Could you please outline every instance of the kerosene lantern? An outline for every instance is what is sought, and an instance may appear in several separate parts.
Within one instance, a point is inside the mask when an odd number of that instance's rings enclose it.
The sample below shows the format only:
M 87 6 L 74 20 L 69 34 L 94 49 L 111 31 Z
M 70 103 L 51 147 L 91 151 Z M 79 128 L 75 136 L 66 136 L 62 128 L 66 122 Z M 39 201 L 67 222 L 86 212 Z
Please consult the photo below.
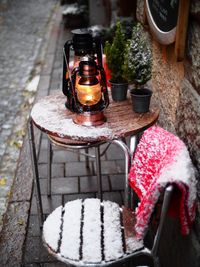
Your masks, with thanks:
M 103 67 L 98 65 L 97 64 L 93 57 L 86 56 L 81 59 L 78 66 L 73 71 L 70 80 L 69 92 L 72 99 L 72 101 L 74 104 L 71 110 L 75 113 L 74 120 L 76 124 L 88 126 L 99 125 L 103 124 L 106 120 L 103 111 L 109 104 L 109 100 L 105 73 Z
M 67 98 L 66 103 L 66 107 L 70 110 L 74 111 L 74 104 L 73 100 L 74 100 L 71 94 L 72 92 L 70 87 L 71 85 L 70 77 L 72 74 L 72 70 L 70 69 L 74 69 L 79 66 L 79 63 L 83 57 L 87 55 L 96 60 L 98 66 L 102 67 L 102 45 L 99 39 L 95 38 L 93 38 L 92 33 L 88 29 L 84 28 L 85 29 L 77 29 L 72 31 L 72 40 L 68 40 L 65 44 L 63 50 L 63 85 L 62 87 L 63 93 Z M 73 50 L 74 54 L 75 55 L 69 53 Z M 71 61 L 72 65 L 70 66 Z

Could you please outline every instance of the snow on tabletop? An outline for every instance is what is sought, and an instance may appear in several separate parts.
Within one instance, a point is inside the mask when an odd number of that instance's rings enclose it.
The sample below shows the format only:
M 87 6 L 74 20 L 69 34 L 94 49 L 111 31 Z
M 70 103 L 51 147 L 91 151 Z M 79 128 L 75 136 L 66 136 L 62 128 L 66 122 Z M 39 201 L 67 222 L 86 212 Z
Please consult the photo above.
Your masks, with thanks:
M 80 232 L 81 218 L 82 202 L 81 198 L 76 200 L 72 201 L 66 203 L 64 207 L 65 211 L 63 219 L 64 220 L 63 225 L 62 239 L 61 241 L 60 254 L 66 258 L 68 258 L 74 260 L 79 260 L 80 239 Z
M 112 260 L 117 259 L 123 256 L 123 251 L 122 236 L 121 229 L 120 212 L 119 205 L 116 203 L 108 201 L 104 201 L 104 247 L 105 261 L 109 261 Z
M 104 126 L 95 127 L 93 126 L 88 127 L 75 124 L 71 118 L 68 118 L 64 102 L 65 102 L 65 98 L 64 98 L 59 95 L 55 95 L 54 97 L 47 97 L 41 100 L 35 104 L 31 112 L 31 116 L 35 123 L 44 129 L 52 133 L 56 133 L 60 137 L 69 136 L 75 140 L 82 138 L 89 138 L 94 139 L 103 136 L 108 137 L 112 137 L 112 131 L 108 128 Z
M 101 223 L 100 204 L 101 204 L 99 199 L 86 199 L 84 202 L 84 215 L 83 236 L 83 261 L 86 262 L 94 263 L 101 262 L 102 257 L 101 256 Z
M 57 208 L 49 215 L 44 223 L 43 228 L 43 236 L 44 240 L 50 248 L 56 252 L 58 248 L 58 241 L 60 237 L 61 216 L 62 212 L 62 206 L 61 206 Z

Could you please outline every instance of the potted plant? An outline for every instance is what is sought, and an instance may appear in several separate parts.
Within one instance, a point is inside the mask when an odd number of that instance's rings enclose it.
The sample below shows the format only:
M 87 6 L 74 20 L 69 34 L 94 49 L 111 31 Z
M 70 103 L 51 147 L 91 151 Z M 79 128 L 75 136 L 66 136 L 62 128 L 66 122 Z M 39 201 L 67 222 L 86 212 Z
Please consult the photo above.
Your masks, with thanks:
M 110 78 L 109 82 L 111 86 L 111 91 L 112 97 L 114 101 L 122 101 L 126 99 L 128 86 L 128 82 L 125 77 L 123 70 L 124 60 L 124 54 L 126 46 L 126 43 L 125 36 L 122 30 L 121 23 L 117 21 L 116 28 L 116 29 L 112 43 L 110 43 L 106 41 L 104 50 L 106 57 L 106 63 L 108 68 L 110 72 Z
M 134 84 L 135 88 L 130 90 L 130 93 L 133 104 L 133 110 L 136 112 L 141 113 L 149 111 L 149 106 L 152 93 L 150 89 L 144 87 L 147 81 L 151 79 L 152 65 L 152 57 L 150 48 L 148 47 L 144 37 L 141 24 L 137 23 L 133 28 L 132 35 L 131 39 L 127 42 L 124 61 L 123 70 L 126 74 L 129 83 Z

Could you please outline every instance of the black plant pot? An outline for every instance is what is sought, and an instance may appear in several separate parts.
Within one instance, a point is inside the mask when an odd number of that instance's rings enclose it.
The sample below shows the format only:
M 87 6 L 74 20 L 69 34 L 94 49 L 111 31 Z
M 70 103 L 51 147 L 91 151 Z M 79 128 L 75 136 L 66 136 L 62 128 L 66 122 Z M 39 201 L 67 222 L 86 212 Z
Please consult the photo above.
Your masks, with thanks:
M 111 93 L 113 101 L 122 101 L 126 100 L 127 97 L 128 83 L 116 83 L 109 81 L 109 82 L 111 86 Z
M 152 91 L 150 89 L 144 88 L 140 88 L 142 89 L 132 89 L 130 92 L 131 97 L 132 101 L 132 107 L 134 112 L 140 113 L 144 113 L 149 111 L 150 102 L 152 94 Z

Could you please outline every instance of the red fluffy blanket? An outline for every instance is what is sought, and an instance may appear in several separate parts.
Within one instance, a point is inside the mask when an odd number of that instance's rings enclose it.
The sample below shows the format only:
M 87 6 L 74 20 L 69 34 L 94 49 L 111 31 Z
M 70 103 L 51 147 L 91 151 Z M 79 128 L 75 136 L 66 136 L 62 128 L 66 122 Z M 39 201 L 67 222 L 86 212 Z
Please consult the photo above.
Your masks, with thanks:
M 130 172 L 129 179 L 130 185 L 138 195 L 140 202 L 136 210 L 137 223 L 136 224 L 136 232 L 138 238 L 143 238 L 147 228 L 148 223 L 161 192 L 166 185 L 170 183 L 174 184 L 180 192 L 179 197 L 179 201 L 175 201 L 176 206 L 178 202 L 179 207 L 175 209 L 180 219 L 181 229 L 182 234 L 187 234 L 191 226 L 195 216 L 196 198 L 196 185 L 195 172 L 189 156 L 189 154 L 185 145 L 178 137 L 158 126 L 153 126 L 145 131 L 137 147 L 133 160 Z

